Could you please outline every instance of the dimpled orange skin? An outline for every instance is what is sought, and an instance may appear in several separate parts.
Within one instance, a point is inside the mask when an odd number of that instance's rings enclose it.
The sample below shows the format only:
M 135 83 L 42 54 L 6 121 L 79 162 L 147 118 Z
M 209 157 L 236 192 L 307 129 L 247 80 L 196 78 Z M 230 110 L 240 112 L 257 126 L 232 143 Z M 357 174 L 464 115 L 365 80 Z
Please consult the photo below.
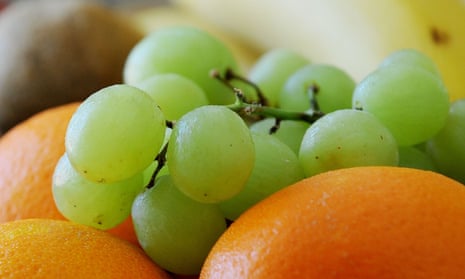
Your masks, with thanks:
M 265 278 L 378 278 L 407 278 L 411 279 L 428 278 L 465 278 L 465 186 L 437 173 L 396 167 L 359 167 L 328 172 L 301 181 L 275 194 L 252 208 L 236 220 L 213 247 L 202 270 L 200 278 L 252 278 L 256 279 Z
M 64 143 L 66 131 L 69 120 L 79 105 L 79 103 L 72 103 L 45 110 L 22 122 L 0 137 L 0 223 L 21 219 L 34 218 L 42 218 L 65 219 L 55 206 L 52 193 L 52 177 L 56 163 L 65 151 Z M 109 231 L 114 234 L 133 243 L 137 243 L 137 238 L 134 231 L 131 218 L 128 218 L 125 222 Z
M 140 248 L 126 241 L 100 230 L 67 221 L 47 219 L 24 219 L 0 224 L 0 278 L 73 278 L 98 279 L 113 278 L 141 278 L 164 279 L 170 278 L 166 272 L 156 265 L 144 254 Z

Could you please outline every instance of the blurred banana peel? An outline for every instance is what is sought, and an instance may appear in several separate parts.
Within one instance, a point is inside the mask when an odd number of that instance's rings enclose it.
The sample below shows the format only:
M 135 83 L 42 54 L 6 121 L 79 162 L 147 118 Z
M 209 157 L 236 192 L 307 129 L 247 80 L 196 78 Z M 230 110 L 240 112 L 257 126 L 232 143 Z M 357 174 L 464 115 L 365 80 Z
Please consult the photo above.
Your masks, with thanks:
M 289 0 L 285 1 L 279 0 L 172 0 L 178 7 L 246 41 L 260 51 L 278 47 L 288 48 L 301 53 L 313 62 L 332 64 L 341 68 L 359 81 L 378 66 L 382 59 L 392 52 L 402 48 L 414 48 L 430 56 L 437 64 L 452 100 L 465 97 L 465 0 L 434 0 L 430 1 L 412 0 L 380 0 L 376 1 L 366 0 Z

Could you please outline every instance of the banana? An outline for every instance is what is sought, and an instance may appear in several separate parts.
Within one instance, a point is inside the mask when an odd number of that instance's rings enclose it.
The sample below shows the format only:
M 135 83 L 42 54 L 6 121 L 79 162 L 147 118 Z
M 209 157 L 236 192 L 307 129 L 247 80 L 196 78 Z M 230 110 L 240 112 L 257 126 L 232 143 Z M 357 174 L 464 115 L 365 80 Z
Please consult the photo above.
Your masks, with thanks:
M 330 63 L 343 69 L 359 81 L 378 66 L 382 59 L 395 50 L 403 48 L 415 48 L 430 56 L 437 64 L 452 100 L 465 97 L 465 2 L 461 0 L 434 0 L 430 1 L 414 0 L 353 0 L 349 1 L 343 0 L 253 0 L 174 0 L 175 4 L 181 8 L 192 12 L 220 27 L 252 43 L 263 51 L 277 47 L 284 47 L 300 52 L 314 62 Z
M 145 34 L 149 33 L 158 29 L 158 28 L 177 25 L 183 25 L 197 27 L 210 33 L 227 45 L 235 56 L 242 70 L 246 72 L 256 60 L 261 53 L 251 45 L 215 26 L 195 15 L 185 10 L 183 10 L 170 6 L 154 6 L 144 9 L 131 11 L 129 18 L 130 17 L 134 25 Z

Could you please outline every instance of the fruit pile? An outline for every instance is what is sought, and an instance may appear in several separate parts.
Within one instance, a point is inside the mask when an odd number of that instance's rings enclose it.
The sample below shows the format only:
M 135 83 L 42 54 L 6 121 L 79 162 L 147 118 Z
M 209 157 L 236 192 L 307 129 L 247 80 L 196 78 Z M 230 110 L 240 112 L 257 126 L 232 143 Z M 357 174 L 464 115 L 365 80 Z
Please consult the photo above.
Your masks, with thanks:
M 233 55 L 223 43 L 202 30 L 190 27 L 166 27 L 149 34 L 134 47 L 127 58 L 124 69 L 124 84 L 116 84 L 101 89 L 82 102 L 70 120 L 65 137 L 65 152 L 54 170 L 52 191 L 57 207 L 64 216 L 73 221 L 101 229 L 113 228 L 131 216 L 139 243 L 152 260 L 168 271 L 178 274 L 198 274 L 213 245 L 234 221 L 252 206 L 285 187 L 308 177 L 334 170 L 363 166 L 403 166 L 437 171 L 464 183 L 465 147 L 462 142 L 465 132 L 465 100 L 458 100 L 450 104 L 447 90 L 435 65 L 429 57 L 413 49 L 403 49 L 391 54 L 361 82 L 357 82 L 342 70 L 332 65 L 312 63 L 298 53 L 285 49 L 273 49 L 262 56 L 246 76 L 241 72 Z

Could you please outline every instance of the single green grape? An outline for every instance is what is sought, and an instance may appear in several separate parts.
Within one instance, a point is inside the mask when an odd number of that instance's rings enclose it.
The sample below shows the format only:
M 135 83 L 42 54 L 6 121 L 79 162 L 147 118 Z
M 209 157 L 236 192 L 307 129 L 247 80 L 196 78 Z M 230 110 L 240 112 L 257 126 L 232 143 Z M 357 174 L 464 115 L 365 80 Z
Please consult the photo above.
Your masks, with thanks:
M 176 120 L 186 113 L 198 107 L 203 106 L 208 104 L 208 100 L 205 93 L 201 87 L 191 80 L 183 76 L 172 73 L 165 74 L 157 74 L 134 85 L 147 93 L 153 98 L 160 108 L 165 116 L 167 120 Z
M 310 125 L 309 123 L 303 121 L 285 120 L 280 121 L 278 130 L 272 134 L 274 136 L 290 147 L 294 152 L 296 154 L 298 154 L 303 136 Z M 254 132 L 266 134 L 270 134 L 270 130 L 275 124 L 275 119 L 271 118 L 266 118 L 250 125 L 250 131 Z
M 243 190 L 233 197 L 220 203 L 220 207 L 227 219 L 234 220 L 246 210 L 258 202 L 279 190 L 304 178 L 305 176 L 296 154 L 285 144 L 275 137 L 268 134 L 258 133 L 251 133 L 255 147 L 255 163 L 251 174 Z
M 310 63 L 308 59 L 300 54 L 292 50 L 283 48 L 275 48 L 277 49 L 272 49 L 264 53 L 255 63 L 249 71 L 249 79 L 257 85 L 263 92 L 270 106 L 275 106 L 277 105 L 280 93 L 283 86 L 288 77 L 300 68 Z
M 143 38 L 130 52 L 126 60 L 123 74 L 125 83 L 135 85 L 144 80 L 156 74 L 165 73 L 175 73 L 186 77 L 192 80 L 202 88 L 206 94 L 211 104 L 228 104 L 234 102 L 234 95 L 231 90 L 210 76 L 211 70 L 217 70 L 222 73 L 227 67 L 238 73 L 238 69 L 237 63 L 230 50 L 220 41 L 208 33 L 193 27 L 177 26 L 160 28 Z
M 359 166 L 381 165 L 398 166 L 398 147 L 393 136 L 387 128 L 374 116 L 368 112 L 349 109 L 345 109 L 332 112 L 327 114 L 312 124 L 305 134 L 300 148 L 299 157 L 300 162 L 305 172 L 306 176 L 310 176 L 327 171 L 336 169 Z
M 434 162 L 437 167 L 438 171 L 465 184 L 465 104 L 465 99 L 460 99 L 453 102 L 450 107 L 447 120 L 445 124 L 439 132 L 426 143 L 426 152 L 432 157 Z
M 250 132 L 244 121 L 234 112 L 223 106 L 210 105 L 198 108 L 186 114 L 177 121 L 174 127 L 168 144 L 167 159 L 168 168 L 175 184 L 183 193 L 197 201 L 206 202 L 218 202 L 230 198 L 243 188 L 252 170 L 254 163 L 254 146 Z
M 170 176 L 162 176 L 157 178 L 155 186 L 144 191 L 137 196 L 133 204 L 131 213 L 137 238 L 141 246 L 150 258 L 164 269 L 177 274 L 198 274 L 207 255 L 213 245 L 226 228 L 226 222 L 219 208 L 216 204 L 199 203 L 182 194 L 174 185 Z
M 407 49 L 402 49 L 395 51 L 391 53 L 380 63 L 379 67 L 383 67 L 393 65 L 412 65 L 420 67 L 430 72 L 435 75 L 440 75 L 439 71 L 434 61 L 428 56 L 422 52 L 415 49 L 405 48 Z
M 426 141 L 438 132 L 444 125 L 447 117 L 447 113 L 449 106 L 449 97 L 446 89 L 439 77 L 418 66 L 402 65 L 397 64 L 382 67 L 371 73 L 357 85 L 353 97 L 353 107 L 359 109 L 369 112 L 375 115 L 391 132 L 400 146 L 405 146 L 414 145 Z
M 321 64 L 311 64 L 299 69 L 288 78 L 283 87 L 279 97 L 279 107 L 290 110 L 299 111 L 306 111 L 311 108 L 311 100 L 314 99 L 322 112 L 327 113 L 341 109 L 351 108 L 352 100 L 352 94 L 355 87 L 355 81 L 345 72 L 339 68 L 331 65 Z
M 427 170 L 436 171 L 436 168 L 432 159 L 427 153 L 413 146 L 400 146 L 399 149 L 399 166 L 404 167 L 414 168 Z
M 65 154 L 59 160 L 53 173 L 52 186 L 53 197 L 57 208 L 64 217 L 74 222 L 105 230 L 112 228 L 118 225 L 128 218 L 130 214 L 133 201 L 137 195 L 143 188 L 143 181 L 141 172 L 128 179 L 108 184 L 95 183 L 84 178 L 73 168 Z
M 83 101 L 70 120 L 65 137 L 66 152 L 70 161 L 75 169 L 82 175 L 92 181 L 102 183 L 110 183 L 126 179 L 140 172 L 149 166 L 160 150 L 165 134 L 165 119 L 160 109 L 149 95 L 134 87 L 127 85 L 112 85 L 96 92 Z

